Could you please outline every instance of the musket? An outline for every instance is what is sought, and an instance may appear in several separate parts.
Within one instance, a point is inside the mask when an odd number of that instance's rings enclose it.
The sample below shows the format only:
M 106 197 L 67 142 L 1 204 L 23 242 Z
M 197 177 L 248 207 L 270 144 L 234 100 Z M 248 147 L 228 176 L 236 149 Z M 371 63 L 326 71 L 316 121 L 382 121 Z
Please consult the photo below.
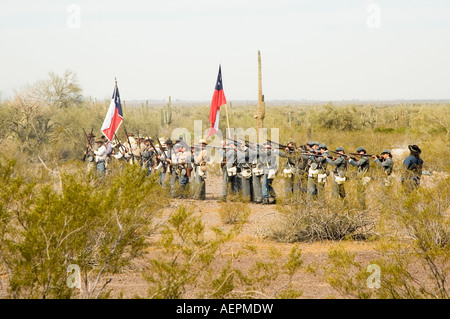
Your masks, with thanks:
M 127 131 L 125 127 L 125 124 L 124 126 L 124 130 L 127 137 L 127 139 L 131 153 L 133 161 L 134 164 L 135 162 L 135 157 L 133 151 L 132 153 L 132 148 L 129 137 Z
M 272 144 L 276 144 L 274 145 L 280 149 L 284 149 L 288 147 L 286 146 L 281 144 L 270 140 L 268 139 L 266 140 Z M 276 146 L 277 145 L 279 146 Z
M 330 150 L 330 152 L 337 154 L 341 156 L 345 156 L 351 158 L 353 160 L 358 160 L 354 157 L 350 156 L 349 155 L 344 153 L 345 154 L 342 154 L 338 152 Z
M 89 150 L 89 148 L 92 148 L 91 142 L 87 134 L 86 133 L 85 129 L 83 128 L 84 133 L 89 145 L 90 146 L 86 148 L 86 153 L 85 153 L 83 158 L 82 161 L 85 161 L 87 154 Z M 93 132 L 93 128 L 92 126 L 91 133 L 92 134 Z
M 378 153 L 377 155 L 366 154 L 352 153 L 348 153 L 351 155 L 362 156 L 366 156 L 370 157 L 375 156 L 378 158 L 379 157 Z

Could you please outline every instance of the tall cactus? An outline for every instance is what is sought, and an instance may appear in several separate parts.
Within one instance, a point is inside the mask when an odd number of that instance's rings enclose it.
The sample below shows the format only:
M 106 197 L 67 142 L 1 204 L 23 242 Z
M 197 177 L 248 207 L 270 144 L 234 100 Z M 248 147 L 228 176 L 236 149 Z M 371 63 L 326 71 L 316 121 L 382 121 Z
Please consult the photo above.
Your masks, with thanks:
M 261 57 L 259 49 L 258 52 L 258 105 L 257 112 L 255 116 L 257 122 L 257 126 L 258 138 L 259 136 L 259 129 L 263 127 L 263 121 L 265 117 L 265 107 L 264 96 L 262 93 L 262 85 L 261 64 Z
M 161 126 L 165 126 L 163 125 L 169 126 L 172 122 L 172 115 L 171 100 L 171 96 L 169 96 L 169 101 L 167 107 L 163 107 L 161 110 Z
M 373 106 L 372 106 L 370 110 L 370 118 L 369 122 L 372 130 L 374 130 L 376 120 L 375 115 L 375 110 Z

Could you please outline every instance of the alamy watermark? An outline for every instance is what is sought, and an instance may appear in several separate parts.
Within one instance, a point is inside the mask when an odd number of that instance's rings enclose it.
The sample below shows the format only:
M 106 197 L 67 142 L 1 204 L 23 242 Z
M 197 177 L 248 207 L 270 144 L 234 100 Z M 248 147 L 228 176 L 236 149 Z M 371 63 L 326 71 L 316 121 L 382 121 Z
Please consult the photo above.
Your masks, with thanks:
M 376 264 L 371 264 L 367 267 L 366 271 L 372 274 L 368 276 L 368 277 L 366 281 L 367 287 L 371 289 L 379 289 L 381 286 L 381 271 L 380 267 Z
M 76 264 L 72 264 L 67 267 L 67 273 L 70 274 L 67 279 L 66 283 L 69 288 L 76 288 L 81 289 L 81 274 L 80 267 Z
M 66 21 L 66 24 L 69 29 L 77 29 L 81 28 L 81 8 L 79 4 L 69 4 L 66 10 L 69 14 Z

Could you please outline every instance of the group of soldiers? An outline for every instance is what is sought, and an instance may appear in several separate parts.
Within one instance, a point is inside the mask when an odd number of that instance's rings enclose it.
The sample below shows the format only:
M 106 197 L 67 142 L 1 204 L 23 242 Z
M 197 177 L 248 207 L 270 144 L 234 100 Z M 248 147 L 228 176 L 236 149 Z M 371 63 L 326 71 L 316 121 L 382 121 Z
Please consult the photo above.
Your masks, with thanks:
M 228 196 L 240 194 L 245 198 L 255 203 L 268 204 L 275 204 L 277 195 L 273 187 L 273 181 L 279 173 L 277 157 L 286 158 L 286 163 L 281 172 L 284 182 L 285 197 L 305 195 L 312 199 L 323 199 L 325 183 L 331 178 L 333 197 L 345 199 L 346 195 L 347 170 L 352 165 L 356 170 L 358 204 L 365 210 L 365 189 L 371 178 L 369 174 L 370 159 L 373 158 L 384 174 L 383 186 L 389 187 L 394 164 L 391 151 L 387 148 L 378 155 L 367 154 L 364 147 L 357 148 L 355 153 L 345 153 L 344 147 L 338 147 L 334 150 L 329 150 L 325 144 L 312 141 L 297 147 L 293 141 L 285 145 L 268 140 L 263 144 L 235 140 L 228 138 L 222 142 L 221 146 L 210 146 L 203 138 L 191 147 L 180 136 L 176 141 L 147 137 L 127 132 L 127 141 L 122 144 L 117 138 L 113 143 L 104 137 L 96 140 L 92 133 L 87 136 L 89 140 L 85 153 L 88 164 L 88 170 L 95 168 L 99 175 L 105 174 L 112 159 L 120 160 L 139 165 L 146 170 L 148 175 L 158 174 L 159 183 L 165 187 L 170 187 L 172 197 L 184 197 L 192 190 L 194 199 L 205 200 L 206 194 L 207 165 L 212 163 L 211 149 L 215 149 L 221 160 L 222 182 L 221 200 L 226 201 Z M 421 151 L 417 145 L 409 145 L 410 154 L 403 162 L 404 169 L 401 180 L 409 191 L 419 187 L 422 172 L 423 161 L 420 157 Z

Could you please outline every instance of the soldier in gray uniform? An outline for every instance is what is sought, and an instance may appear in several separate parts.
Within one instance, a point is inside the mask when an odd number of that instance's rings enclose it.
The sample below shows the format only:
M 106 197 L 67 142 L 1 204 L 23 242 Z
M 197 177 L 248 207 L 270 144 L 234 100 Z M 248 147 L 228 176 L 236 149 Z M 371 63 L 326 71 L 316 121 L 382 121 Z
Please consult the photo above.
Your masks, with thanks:
M 375 162 L 378 166 L 379 167 L 384 169 L 384 174 L 385 172 L 386 177 L 383 182 L 384 187 L 385 186 L 389 186 L 391 183 L 391 176 L 393 169 L 393 165 L 394 165 L 391 152 L 389 149 L 386 149 L 381 152 L 381 156 L 379 159 L 376 155 L 372 155 L 372 158 L 376 159 L 375 160 Z
M 329 165 L 335 166 L 333 173 L 332 192 L 335 197 L 345 198 L 346 195 L 345 190 L 344 183 L 346 180 L 347 161 L 345 155 L 344 156 L 345 151 L 343 147 L 337 147 L 336 152 L 340 153 L 335 160 L 332 160 L 326 156 L 324 157 Z
M 235 144 L 231 143 L 230 145 L 229 143 L 229 148 L 226 152 L 226 162 L 227 184 L 227 191 L 228 189 L 228 185 L 231 185 L 231 190 L 233 194 L 237 194 L 239 191 L 239 185 L 238 168 L 237 149 Z
M 317 198 L 318 190 L 318 174 L 322 172 L 323 161 L 325 161 L 325 158 L 316 156 L 318 155 L 322 155 L 319 150 L 320 144 L 317 142 L 311 142 L 310 145 L 310 150 L 307 152 L 312 155 L 309 158 L 309 164 L 307 184 L 307 192 L 309 197 L 315 199 Z
M 362 210 L 366 210 L 365 195 L 365 189 L 367 184 L 370 179 L 367 175 L 370 167 L 370 157 L 366 155 L 367 153 L 364 147 L 360 147 L 355 151 L 362 156 L 359 160 L 355 162 L 354 160 L 347 156 L 347 158 L 352 166 L 358 167 L 357 178 L 357 198 Z
M 239 172 L 238 174 L 240 179 L 240 183 L 242 190 L 243 195 L 245 200 L 253 201 L 253 195 L 252 174 L 252 170 L 250 162 L 250 152 L 249 147 L 243 144 L 241 149 L 238 150 L 237 153 Z
M 412 191 L 418 188 L 420 181 L 422 173 L 423 161 L 420 157 L 421 151 L 418 145 L 407 145 L 410 151 L 410 155 L 403 161 L 403 166 L 404 170 L 402 176 L 402 182 L 408 191 Z
M 328 174 L 327 171 L 327 162 L 325 156 L 329 157 L 329 153 L 326 145 L 322 143 L 319 146 L 320 155 L 322 155 L 322 157 L 316 157 L 316 161 L 318 165 L 319 173 L 318 172 L 317 187 L 317 193 L 320 198 L 321 201 L 324 201 L 324 189 Z
M 273 199 L 272 204 L 276 204 L 276 194 L 272 184 L 278 169 L 277 158 L 276 156 L 280 154 L 271 148 L 271 144 L 267 142 L 264 144 L 265 150 L 260 153 L 261 161 L 263 165 L 264 171 L 262 186 L 263 204 L 270 204 L 270 196 Z
M 262 179 L 264 172 L 263 166 L 262 165 L 259 150 L 257 145 L 253 150 L 249 150 L 249 162 L 251 163 L 252 175 L 253 200 L 256 203 L 262 203 L 263 199 L 262 198 Z
M 287 161 L 285 167 L 283 171 L 285 196 L 288 197 L 292 195 L 299 190 L 299 178 L 297 170 L 297 154 L 295 151 L 295 144 L 290 141 L 285 149 L 285 157 L 287 157 Z

